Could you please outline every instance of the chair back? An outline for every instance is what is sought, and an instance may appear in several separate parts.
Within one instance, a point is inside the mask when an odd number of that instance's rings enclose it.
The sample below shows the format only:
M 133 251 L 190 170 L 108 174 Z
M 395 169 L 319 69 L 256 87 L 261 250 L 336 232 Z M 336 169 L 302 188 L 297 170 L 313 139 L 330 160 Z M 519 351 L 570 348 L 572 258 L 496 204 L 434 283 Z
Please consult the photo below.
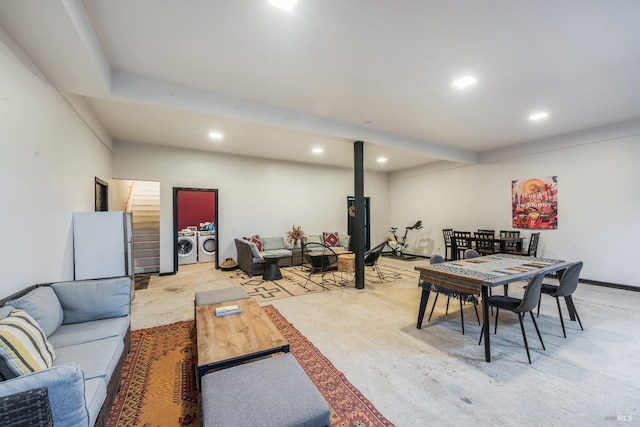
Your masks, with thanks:
M 303 245 L 302 251 L 303 259 L 310 265 L 313 270 L 323 272 L 329 270 L 333 265 L 337 263 L 338 257 L 336 253 L 328 246 L 324 244 L 315 242 L 311 242 Z
M 544 273 L 540 272 L 535 275 L 531 278 L 526 286 L 525 291 L 520 304 L 514 311 L 524 313 L 532 311 L 539 303 L 542 285 L 544 277 Z
M 539 231 L 538 233 L 532 233 L 530 237 L 530 240 L 528 250 L 528 255 L 534 257 L 537 255 L 537 249 L 540 235 Z
M 365 266 L 369 266 L 370 267 L 376 265 L 384 247 L 386 246 L 386 241 L 367 251 L 364 255 L 364 262 Z
M 478 229 L 477 232 L 480 233 L 488 233 L 492 235 L 495 235 L 495 230 L 493 229 Z
M 445 260 L 442 256 L 438 255 L 432 255 L 430 259 L 430 264 L 435 264 L 445 262 Z
M 519 237 L 520 235 L 520 231 L 508 230 L 500 230 L 500 237 Z M 505 247 L 507 251 L 515 251 L 517 248 L 517 242 L 513 241 L 508 241 L 510 242 L 506 242 Z
M 480 257 L 480 253 L 473 249 L 469 249 L 465 251 L 464 255 L 464 259 L 469 259 L 473 258 Z
M 450 246 L 451 244 L 451 238 L 453 234 L 453 229 L 442 229 L 444 240 L 446 246 Z
M 583 262 L 579 261 L 571 265 L 565 270 L 560 279 L 559 287 L 553 296 L 562 297 L 572 295 L 578 286 L 580 273 L 583 266 Z
M 484 232 L 476 232 L 474 234 L 476 241 L 476 248 L 479 252 L 483 250 L 492 252 L 495 251 L 495 240 L 494 233 Z
M 453 233 L 452 237 L 455 241 L 457 247 L 460 248 L 470 248 L 471 246 L 471 232 L 457 231 L 453 231 Z

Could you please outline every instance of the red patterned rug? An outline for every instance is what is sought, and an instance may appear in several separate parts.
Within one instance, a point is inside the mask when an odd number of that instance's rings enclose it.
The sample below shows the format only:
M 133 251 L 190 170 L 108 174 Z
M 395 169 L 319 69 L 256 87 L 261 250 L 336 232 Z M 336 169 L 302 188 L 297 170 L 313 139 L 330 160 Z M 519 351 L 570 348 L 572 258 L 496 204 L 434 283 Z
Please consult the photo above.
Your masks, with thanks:
M 197 390 L 195 381 L 194 366 L 196 362 L 194 326 L 194 321 L 185 321 L 164 326 L 132 331 L 131 338 L 131 351 L 126 357 L 122 372 L 122 385 L 110 412 L 107 427 L 149 426 L 198 426 Z M 327 358 L 272 306 L 265 306 L 264 310 L 290 343 L 290 350 L 327 401 L 331 409 L 331 427 L 393 426 L 333 365 Z

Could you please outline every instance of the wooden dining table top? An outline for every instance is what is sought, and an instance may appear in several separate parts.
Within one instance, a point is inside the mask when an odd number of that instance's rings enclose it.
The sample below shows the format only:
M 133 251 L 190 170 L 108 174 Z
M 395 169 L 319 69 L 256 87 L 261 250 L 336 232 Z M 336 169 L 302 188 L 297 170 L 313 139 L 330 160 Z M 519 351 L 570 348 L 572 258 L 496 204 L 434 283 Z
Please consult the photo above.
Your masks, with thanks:
M 444 281 L 453 279 L 477 285 L 490 287 L 499 286 L 520 280 L 524 280 L 539 272 L 547 272 L 556 271 L 567 267 L 572 263 L 561 260 L 506 254 L 497 254 L 486 256 L 415 267 L 421 274 L 421 279 L 427 281 L 431 279 Z

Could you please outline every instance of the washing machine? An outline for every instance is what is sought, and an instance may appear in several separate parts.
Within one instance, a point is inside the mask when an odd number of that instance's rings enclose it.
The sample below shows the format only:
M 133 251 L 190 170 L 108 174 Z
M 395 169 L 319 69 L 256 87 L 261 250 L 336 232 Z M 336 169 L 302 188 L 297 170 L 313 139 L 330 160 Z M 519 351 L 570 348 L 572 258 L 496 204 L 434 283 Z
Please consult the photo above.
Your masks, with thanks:
M 178 241 L 177 245 L 178 253 L 178 265 L 194 264 L 198 262 L 198 249 L 197 251 L 198 244 L 197 239 L 196 232 L 192 231 L 182 231 L 178 233 Z
M 204 263 L 213 262 L 215 261 L 216 239 L 216 235 L 215 231 L 199 231 L 198 234 L 198 263 Z

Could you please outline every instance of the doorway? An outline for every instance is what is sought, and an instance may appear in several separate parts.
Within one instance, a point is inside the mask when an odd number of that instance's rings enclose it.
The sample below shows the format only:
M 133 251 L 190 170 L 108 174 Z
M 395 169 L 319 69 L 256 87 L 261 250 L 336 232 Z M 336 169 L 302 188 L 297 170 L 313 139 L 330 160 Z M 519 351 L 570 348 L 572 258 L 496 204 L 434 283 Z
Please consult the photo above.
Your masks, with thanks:
M 143 277 L 153 273 L 159 273 L 160 269 L 160 183 L 156 181 L 147 181 L 123 179 L 113 179 L 110 187 L 109 210 L 130 212 L 132 216 L 133 252 L 134 274 Z
M 348 229 L 347 231 L 350 236 L 352 236 L 352 242 L 355 231 L 355 197 L 352 196 L 348 196 L 347 201 L 347 211 Z M 364 198 L 365 206 L 364 218 L 365 236 L 365 251 L 369 251 L 370 247 L 370 200 L 369 196 Z
M 219 233 L 218 210 L 218 189 L 213 189 L 173 187 L 173 231 L 174 239 L 174 273 L 179 270 L 180 265 L 214 262 L 215 269 L 219 269 L 219 243 L 218 239 Z M 186 251 L 195 250 L 195 254 Z M 191 229 L 194 233 L 186 231 Z

